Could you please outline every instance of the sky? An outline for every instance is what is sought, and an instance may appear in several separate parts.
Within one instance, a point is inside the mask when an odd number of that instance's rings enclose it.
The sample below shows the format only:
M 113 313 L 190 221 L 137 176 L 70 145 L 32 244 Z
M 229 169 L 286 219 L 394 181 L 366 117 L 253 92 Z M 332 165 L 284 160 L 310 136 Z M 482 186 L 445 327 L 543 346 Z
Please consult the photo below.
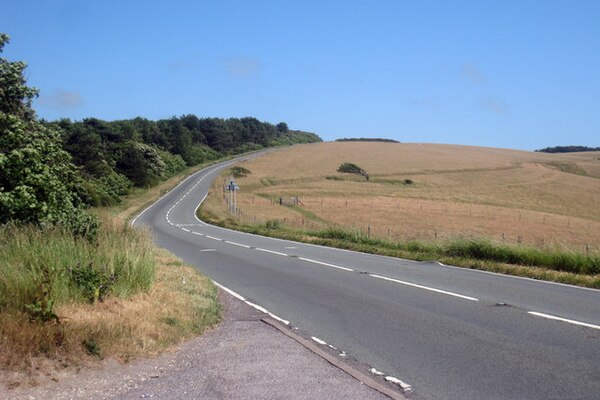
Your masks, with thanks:
M 11 35 L 2 56 L 12 61 L 26 60 L 28 85 L 40 88 L 40 97 L 33 103 L 39 117 L 49 120 L 95 118 L 110 120 L 143 117 L 153 120 L 191 114 L 203 117 L 253 117 L 273 123 L 285 121 L 290 128 L 315 132 L 325 140 L 347 137 L 384 137 L 406 142 L 459 144 L 531 150 L 558 145 L 600 146 L 600 0 L 390 1 L 261 1 L 152 1 L 61 1 L 1 0 L 0 31 Z

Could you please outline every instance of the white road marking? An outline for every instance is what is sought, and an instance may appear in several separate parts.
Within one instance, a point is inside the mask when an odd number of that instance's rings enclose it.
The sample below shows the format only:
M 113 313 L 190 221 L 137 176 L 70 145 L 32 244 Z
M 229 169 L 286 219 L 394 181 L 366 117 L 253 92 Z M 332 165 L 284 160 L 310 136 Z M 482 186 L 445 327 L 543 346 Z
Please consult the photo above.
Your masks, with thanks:
M 246 301 L 246 299 L 242 296 L 230 289 L 222 285 L 215 281 L 213 281 L 214 284 L 221 289 L 225 291 L 236 298 L 242 301 Z
M 250 246 L 239 243 L 226 240 L 224 242 L 228 244 L 249 249 L 252 247 Z
M 191 232 L 189 229 L 185 228 L 181 228 L 182 230 L 189 233 L 190 232 Z
M 267 314 L 270 312 L 264 308 L 258 305 L 247 300 L 245 300 L 245 303 L 262 312 Z
M 580 326 L 582 326 L 600 330 L 600 326 L 587 323 L 568 319 L 556 316 L 540 313 L 539 312 L 529 311 L 528 314 L 548 319 L 553 320 L 564 322 Z
M 284 253 L 279 252 L 266 249 L 260 248 L 255 248 L 256 250 L 260 251 L 277 255 L 288 257 L 288 255 Z
M 276 315 L 269 312 L 268 311 L 268 315 L 273 318 L 285 324 L 285 325 L 289 325 L 290 323 L 290 321 L 284 319 L 279 317 Z
M 207 235 L 205 235 L 205 237 L 211 239 L 219 241 L 222 241 L 222 239 Z
M 203 249 L 198 251 L 202 252 L 213 252 L 217 250 L 215 249 Z
M 402 389 L 406 391 L 410 391 L 412 388 L 412 386 L 404 382 L 397 378 L 390 376 L 386 376 L 385 379 L 386 381 L 400 385 Z
M 192 231 L 193 234 L 200 236 L 204 236 L 205 235 L 199 232 Z
M 321 345 L 326 345 L 328 344 L 324 341 L 318 338 L 319 337 L 312 336 L 311 339 L 317 343 Z
M 298 249 L 298 247 L 294 246 L 288 246 L 284 247 L 284 249 Z
M 467 296 L 451 292 L 425 286 L 403 281 L 378 275 L 372 274 L 367 274 L 370 276 L 376 278 L 393 282 L 417 288 L 434 292 L 451 296 L 461 298 L 466 300 L 475 301 L 480 301 L 476 298 Z
M 327 263 L 315 260 L 302 257 L 300 257 L 297 259 L 304 261 L 320 265 L 338 269 L 350 272 L 354 272 L 354 270 L 350 268 L 343 267 Z

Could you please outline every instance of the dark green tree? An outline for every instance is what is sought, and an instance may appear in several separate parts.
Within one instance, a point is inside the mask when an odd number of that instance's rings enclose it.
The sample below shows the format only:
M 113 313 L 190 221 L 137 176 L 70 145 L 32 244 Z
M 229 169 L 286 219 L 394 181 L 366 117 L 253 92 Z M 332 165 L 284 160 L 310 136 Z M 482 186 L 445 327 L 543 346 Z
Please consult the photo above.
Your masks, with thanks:
M 23 72 L 26 65 L 22 62 L 12 62 L 0 57 L 0 224 L 12 221 L 42 225 L 51 224 L 63 224 L 82 234 L 94 232 L 97 228 L 97 221 L 82 211 L 82 201 L 76 192 L 80 189 L 77 171 L 71 162 L 71 156 L 62 149 L 61 137 L 58 131 L 37 121 L 31 103 L 38 90 L 27 87 Z M 0 33 L 0 54 L 9 39 L 8 35 Z

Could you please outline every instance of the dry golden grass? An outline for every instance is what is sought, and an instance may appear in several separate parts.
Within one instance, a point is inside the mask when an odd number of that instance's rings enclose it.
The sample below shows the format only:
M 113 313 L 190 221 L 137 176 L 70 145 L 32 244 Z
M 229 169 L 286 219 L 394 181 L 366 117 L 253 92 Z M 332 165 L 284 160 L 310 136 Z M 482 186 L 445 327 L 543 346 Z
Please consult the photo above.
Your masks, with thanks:
M 4 314 L 0 329 L 0 369 L 33 371 L 44 368 L 44 373 L 73 365 L 79 365 L 87 360 L 111 357 L 125 362 L 136 356 L 153 354 L 201 332 L 218 321 L 219 313 L 216 287 L 207 279 L 190 267 L 182 266 L 180 261 L 164 252 L 158 256 L 160 263 L 155 284 L 149 292 L 135 295 L 127 299 L 110 298 L 104 302 L 91 305 L 85 304 L 67 304 L 56 309 L 61 323 L 48 323 L 32 322 L 23 314 Z
M 410 239 L 433 240 L 431 239 L 490 237 L 510 243 L 520 242 L 537 246 L 566 247 L 580 251 L 587 247 L 590 251 L 598 250 L 600 237 L 600 153 L 545 154 L 512 150 L 449 145 L 374 143 L 319 143 L 282 150 L 241 164 L 253 173 L 239 180 L 238 206 L 244 214 L 240 217 L 244 222 L 262 223 L 271 219 L 285 220 L 285 225 L 314 227 L 330 224 L 371 232 L 375 236 L 406 240 Z M 218 180 L 213 187 L 213 194 L 207 201 L 206 210 L 217 215 L 226 215 L 226 206 L 222 197 L 222 180 Z M 344 162 L 352 162 L 365 169 L 371 178 L 368 183 L 358 176 L 336 173 L 338 166 Z M 298 207 L 281 207 L 270 200 L 299 195 L 302 204 Z M 415 184 L 405 185 L 404 179 L 411 179 Z

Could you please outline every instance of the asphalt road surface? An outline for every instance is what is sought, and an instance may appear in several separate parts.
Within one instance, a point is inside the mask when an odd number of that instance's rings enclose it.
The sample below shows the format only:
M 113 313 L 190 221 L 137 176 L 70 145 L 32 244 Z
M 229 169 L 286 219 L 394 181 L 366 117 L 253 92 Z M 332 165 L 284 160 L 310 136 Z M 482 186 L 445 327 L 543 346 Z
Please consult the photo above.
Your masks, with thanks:
M 133 220 L 133 225 L 150 227 L 158 244 L 174 253 L 215 281 L 304 331 L 344 351 L 349 355 L 413 387 L 408 397 L 420 399 L 600 399 L 600 291 L 446 266 L 433 262 L 423 263 L 323 247 L 241 233 L 205 224 L 195 217 L 195 210 L 206 195 L 212 181 L 222 169 L 232 165 L 231 160 L 208 168 L 190 177 Z

